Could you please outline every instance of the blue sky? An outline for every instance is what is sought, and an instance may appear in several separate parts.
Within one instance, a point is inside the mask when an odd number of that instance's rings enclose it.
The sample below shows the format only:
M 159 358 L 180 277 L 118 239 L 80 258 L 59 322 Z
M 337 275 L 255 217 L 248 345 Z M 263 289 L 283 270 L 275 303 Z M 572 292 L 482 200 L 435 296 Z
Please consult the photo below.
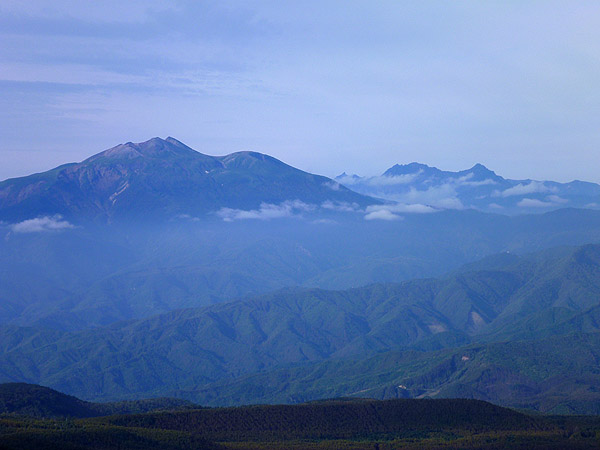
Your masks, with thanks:
M 241 150 L 254 150 L 270 154 L 302 169 L 332 176 L 344 171 L 366 175 L 379 174 L 393 164 L 418 161 L 450 170 L 464 169 L 479 161 L 505 177 L 565 180 L 579 179 L 600 182 L 600 2 L 507 1 L 359 1 L 68 1 L 2 0 L 0 10 L 0 179 L 41 171 L 69 161 L 76 161 L 122 142 L 173 136 L 205 154 L 224 154 Z

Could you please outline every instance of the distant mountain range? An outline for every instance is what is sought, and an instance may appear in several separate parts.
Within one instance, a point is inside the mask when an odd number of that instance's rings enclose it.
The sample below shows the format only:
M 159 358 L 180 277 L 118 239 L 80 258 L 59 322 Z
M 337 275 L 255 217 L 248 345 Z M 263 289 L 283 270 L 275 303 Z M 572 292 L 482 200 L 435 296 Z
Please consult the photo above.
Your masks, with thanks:
M 334 180 L 302 171 L 264 154 L 253 152 L 240 152 L 218 157 L 199 153 L 174 138 L 154 138 L 142 143 L 125 143 L 97 154 L 79 163 L 66 164 L 46 172 L 0 182 L 0 221 L 19 223 L 29 220 L 37 220 L 20 225 L 23 230 L 30 228 L 61 228 L 73 226 L 73 222 L 109 223 L 135 220 L 212 219 L 226 220 L 283 218 L 305 214 L 323 216 L 331 213 L 352 212 L 371 220 L 397 220 L 402 214 L 431 212 L 441 209 L 473 209 L 504 214 L 517 214 L 546 211 L 567 207 L 600 209 L 600 185 L 579 181 L 562 184 L 550 181 L 518 180 L 505 179 L 479 164 L 461 172 L 448 172 L 421 164 L 396 165 L 376 177 L 349 176 L 344 173 Z
M 521 180 L 512 180 L 503 178 L 481 164 L 477 164 L 469 169 L 456 172 L 444 171 L 437 168 L 414 162 L 406 165 L 394 165 L 380 176 L 364 177 L 344 173 L 336 177 L 336 181 L 361 194 L 377 197 L 404 204 L 456 209 L 472 208 L 484 211 L 507 214 L 519 214 L 552 210 L 567 207 L 589 208 L 600 209 L 600 185 L 594 183 L 579 181 L 573 181 L 569 183 L 559 183 L 551 181 Z M 401 208 L 397 211 L 404 212 Z
M 7 326 L 1 329 L 0 380 L 40 383 L 86 398 L 107 400 L 154 396 L 178 396 L 204 404 L 251 403 L 269 401 L 302 401 L 329 396 L 352 395 L 386 398 L 390 396 L 463 396 L 484 399 L 507 405 L 547 410 L 600 411 L 600 396 L 593 394 L 600 384 L 594 361 L 598 358 L 600 278 L 600 246 L 589 245 L 577 248 L 561 248 L 521 257 L 505 253 L 477 262 L 446 278 L 417 280 L 398 284 L 378 284 L 346 291 L 286 290 L 249 300 L 225 303 L 204 308 L 176 311 L 143 320 L 73 333 Z M 328 383 L 314 376 L 314 363 L 327 362 Z M 390 370 L 386 358 L 375 353 L 405 349 L 389 357 L 395 361 L 392 375 L 373 370 Z M 379 362 L 352 374 L 350 369 L 369 357 Z M 308 373 L 312 384 L 304 385 Z M 576 347 L 578 355 L 567 349 Z

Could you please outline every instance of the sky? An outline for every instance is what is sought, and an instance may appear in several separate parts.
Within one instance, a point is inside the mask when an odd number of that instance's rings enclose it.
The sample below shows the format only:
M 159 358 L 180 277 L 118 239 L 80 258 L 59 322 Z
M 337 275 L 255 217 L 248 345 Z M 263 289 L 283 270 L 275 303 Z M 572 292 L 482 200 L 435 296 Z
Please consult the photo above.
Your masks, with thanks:
M 396 163 L 421 162 L 447 170 L 462 170 L 480 162 L 506 178 L 600 181 L 600 1 L 351 1 L 168 1 L 2 0 L 0 7 L 0 180 L 49 169 L 63 163 L 77 161 L 123 142 L 172 136 L 203 153 L 218 155 L 249 149 L 269 154 L 304 170 L 333 177 L 342 172 L 376 175 Z

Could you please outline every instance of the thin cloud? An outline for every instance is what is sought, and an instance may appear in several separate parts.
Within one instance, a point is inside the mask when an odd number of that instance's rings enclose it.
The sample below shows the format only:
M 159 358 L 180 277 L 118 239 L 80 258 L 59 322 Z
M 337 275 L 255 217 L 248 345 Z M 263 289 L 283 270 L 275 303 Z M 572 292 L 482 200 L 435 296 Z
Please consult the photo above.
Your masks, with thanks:
M 464 186 L 470 186 L 475 187 L 489 185 L 493 185 L 497 184 L 497 182 L 489 178 L 484 180 L 478 181 L 461 181 L 461 179 L 459 179 L 459 185 Z
M 361 177 L 354 175 L 347 175 L 336 178 L 344 185 L 350 186 L 360 184 L 375 187 L 406 185 L 413 182 L 424 172 L 420 170 L 413 174 L 386 176 L 384 175 L 368 177 Z
M 356 203 L 342 202 L 334 202 L 330 200 L 322 202 L 321 207 L 325 209 L 342 212 L 356 212 L 360 210 L 360 206 Z
M 262 203 L 258 209 L 252 210 L 247 210 L 227 208 L 222 208 L 216 212 L 217 216 L 221 217 L 224 221 L 229 222 L 236 220 L 267 220 L 292 217 L 297 217 L 303 212 L 315 210 L 315 206 L 307 204 L 299 200 L 293 201 L 285 201 L 278 205 L 266 203 Z
M 454 209 L 464 209 L 464 206 L 457 195 L 455 183 L 446 183 L 441 185 L 432 187 L 426 190 L 419 190 L 412 187 L 408 192 L 394 196 L 394 200 L 396 200 L 400 203 L 411 204 L 418 204 L 429 205 L 435 208 Z
M 551 202 L 544 201 L 537 199 L 528 198 L 524 198 L 516 204 L 520 207 L 539 208 L 544 208 L 556 206 L 556 204 Z
M 423 170 L 419 170 L 418 172 L 411 174 L 388 176 L 384 176 L 372 177 L 366 180 L 367 184 L 374 186 L 381 186 L 402 185 L 409 184 L 415 181 L 423 172 Z
M 547 186 L 544 182 L 532 181 L 527 184 L 521 183 L 514 186 L 503 191 L 495 191 L 491 196 L 498 197 L 503 197 L 518 196 L 531 194 L 535 193 L 539 193 L 556 192 L 556 188 Z
M 383 220 L 390 221 L 401 220 L 402 218 L 401 216 L 397 215 L 386 209 L 382 209 L 380 210 L 374 211 L 364 216 L 365 220 Z
M 34 233 L 45 232 L 60 231 L 75 228 L 75 226 L 62 218 L 59 214 L 51 217 L 48 216 L 31 219 L 26 220 L 12 225 L 11 230 L 15 233 Z
M 546 197 L 547 200 L 553 202 L 553 203 L 562 204 L 567 203 L 570 201 L 557 195 L 550 195 Z
M 393 213 L 421 213 L 419 214 L 436 212 L 437 210 L 430 206 L 422 204 L 409 204 L 395 203 L 397 204 L 385 205 L 372 205 L 367 207 L 366 210 L 367 213 L 375 212 L 383 210 L 389 211 Z
M 324 183 L 324 187 L 325 186 L 335 191 L 339 191 L 341 186 L 340 183 L 339 183 L 335 181 L 332 181 Z

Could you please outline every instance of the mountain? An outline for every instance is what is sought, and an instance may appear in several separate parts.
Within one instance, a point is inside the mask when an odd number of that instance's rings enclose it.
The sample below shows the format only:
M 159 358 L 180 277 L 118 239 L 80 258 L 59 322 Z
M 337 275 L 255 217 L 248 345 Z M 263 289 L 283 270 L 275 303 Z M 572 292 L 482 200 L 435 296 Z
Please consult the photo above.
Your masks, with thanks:
M 436 208 L 451 208 L 455 209 L 472 208 L 484 211 L 506 214 L 518 214 L 547 211 L 568 207 L 589 208 L 600 209 L 600 185 L 581 181 L 573 181 L 569 183 L 559 183 L 551 181 L 521 180 L 505 179 L 479 163 L 469 169 L 456 172 L 447 171 L 414 162 L 409 164 L 401 165 L 397 164 L 385 171 L 382 175 L 370 177 L 350 176 L 344 173 L 335 178 L 340 183 L 359 193 L 411 205 L 424 205 Z
M 473 385 L 481 373 L 471 380 L 458 377 L 463 371 L 455 366 L 462 356 L 474 354 L 475 350 L 454 350 L 464 353 L 449 357 L 444 348 L 460 348 L 471 345 L 492 346 L 509 340 L 505 351 L 494 350 L 495 367 L 507 366 L 511 379 L 522 381 L 542 364 L 546 365 L 534 375 L 536 395 L 570 372 L 547 364 L 554 360 L 536 359 L 536 345 L 548 347 L 540 338 L 589 332 L 594 340 L 600 331 L 596 321 L 600 286 L 600 245 L 589 245 L 575 248 L 559 248 L 513 258 L 487 258 L 479 264 L 472 264 L 444 278 L 413 280 L 398 284 L 379 284 L 343 291 L 328 291 L 316 289 L 289 289 L 251 299 L 231 302 L 200 308 L 176 311 L 146 319 L 72 333 L 8 327 L 1 328 L 0 380 L 23 381 L 42 384 L 90 399 L 112 400 L 122 398 L 175 395 L 197 401 L 230 401 L 223 393 L 211 398 L 206 392 L 227 392 L 228 383 L 237 384 L 240 377 L 299 365 L 367 358 L 377 353 L 401 348 L 412 349 L 412 356 L 393 368 L 396 372 L 415 366 L 401 380 L 421 375 L 441 364 L 436 383 L 444 387 L 440 395 L 451 392 L 446 376 L 451 376 L 470 389 L 470 396 L 515 402 L 529 397 L 492 397 L 502 375 L 495 374 L 487 384 Z M 244 386 L 245 400 L 260 403 L 277 391 L 276 386 L 261 383 Z M 579 374 L 594 390 L 600 381 L 587 364 Z M 428 377 L 415 384 L 415 395 L 434 392 Z M 375 377 L 363 379 L 360 389 L 336 393 L 345 395 L 362 391 L 370 383 L 381 384 Z M 563 350 L 560 338 L 545 354 Z M 530 347 L 515 343 L 516 339 L 532 341 Z M 595 345 L 589 344 L 587 361 Z M 569 358 L 560 366 L 569 368 Z M 571 373 L 570 384 L 578 386 Z M 577 400 L 576 395 L 561 400 Z M 298 399 L 308 400 L 306 393 Z M 435 352 L 425 357 L 423 352 Z M 274 387 L 265 392 L 264 386 Z
M 256 211 L 262 204 L 279 205 L 285 202 L 300 202 L 304 205 L 320 205 L 324 202 L 365 205 L 379 202 L 349 190 L 330 179 L 298 170 L 270 156 L 254 152 L 240 152 L 220 157 L 204 155 L 170 137 L 166 139 L 154 138 L 146 142 L 122 144 L 93 156 L 79 163 L 66 164 L 46 172 L 0 182 L 0 220 L 15 222 L 59 215 L 71 221 L 110 221 L 145 219 L 169 220 L 178 216 L 203 217 L 210 213 L 215 213 L 224 208 Z

